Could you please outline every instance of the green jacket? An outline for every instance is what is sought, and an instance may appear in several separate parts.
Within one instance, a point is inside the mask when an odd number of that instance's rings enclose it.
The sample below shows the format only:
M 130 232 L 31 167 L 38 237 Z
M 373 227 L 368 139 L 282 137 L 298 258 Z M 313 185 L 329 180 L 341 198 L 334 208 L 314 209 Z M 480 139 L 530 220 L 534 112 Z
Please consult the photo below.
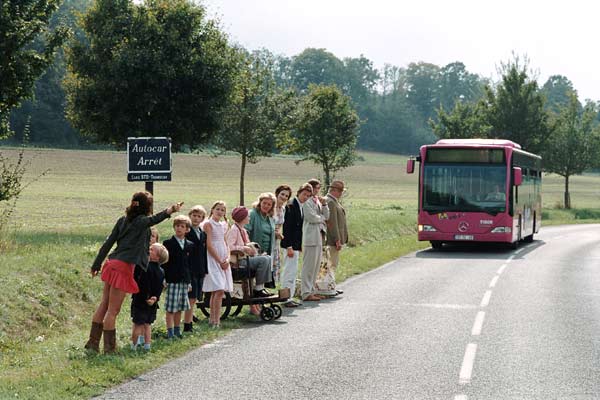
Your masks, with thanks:
M 272 217 L 268 217 L 268 222 L 259 214 L 261 213 L 254 208 L 250 210 L 250 221 L 245 227 L 248 233 L 250 241 L 258 243 L 261 247 L 262 251 L 271 255 L 275 244 L 275 224 Z

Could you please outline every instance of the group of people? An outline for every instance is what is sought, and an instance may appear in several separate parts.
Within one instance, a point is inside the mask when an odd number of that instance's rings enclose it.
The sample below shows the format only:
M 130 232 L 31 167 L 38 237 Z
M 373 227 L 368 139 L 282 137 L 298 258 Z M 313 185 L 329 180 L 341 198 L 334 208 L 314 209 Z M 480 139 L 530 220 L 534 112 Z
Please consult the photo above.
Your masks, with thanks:
M 193 309 L 203 293 L 210 293 L 209 326 L 219 328 L 222 300 L 225 293 L 233 291 L 232 262 L 234 257 L 244 256 L 255 280 L 252 297 L 268 297 L 273 294 L 267 290 L 278 286 L 289 289 L 292 295 L 283 305 L 291 308 L 300 306 L 302 302 L 294 299 L 300 255 L 302 253 L 300 297 L 302 301 L 318 301 L 343 293 L 336 287 L 335 274 L 339 261 L 339 253 L 348 240 L 345 210 L 339 201 L 346 189 L 343 181 L 336 180 L 329 185 L 326 197 L 320 196 L 321 184 L 317 179 L 311 179 L 297 190 L 295 196 L 288 185 L 279 185 L 275 191 L 261 194 L 250 210 L 243 206 L 235 207 L 230 214 L 233 222 L 229 225 L 226 204 L 222 201 L 214 202 L 208 214 L 201 205 L 193 206 L 186 215 L 178 215 L 173 218 L 174 235 L 160 244 L 157 230 L 153 227 L 182 209 L 183 202 L 176 203 L 153 216 L 153 196 L 147 192 L 135 192 L 124 216 L 118 219 L 111 233 L 101 247 L 91 269 L 92 277 L 100 272 L 104 287 L 101 300 L 93 316 L 89 338 L 85 348 L 98 353 L 102 336 L 104 353 L 116 352 L 116 319 L 127 294 L 132 294 L 131 315 L 133 324 L 131 340 L 132 348 L 142 347 L 149 351 L 151 344 L 151 324 L 155 321 L 160 298 L 164 289 L 164 307 L 168 338 L 182 337 L 180 325 L 183 316 L 183 332 L 193 331 Z M 258 306 L 250 306 L 250 312 L 259 315 Z

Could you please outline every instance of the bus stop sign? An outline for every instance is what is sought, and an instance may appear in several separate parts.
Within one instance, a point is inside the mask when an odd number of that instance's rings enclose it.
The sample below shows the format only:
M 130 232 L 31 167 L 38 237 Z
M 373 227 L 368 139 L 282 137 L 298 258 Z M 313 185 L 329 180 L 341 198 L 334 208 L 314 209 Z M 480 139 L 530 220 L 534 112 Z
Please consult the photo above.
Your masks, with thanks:
M 171 181 L 172 168 L 171 163 L 171 142 L 170 138 L 164 137 L 130 137 L 127 141 L 127 180 L 131 182 L 134 181 L 143 181 L 147 182 L 158 181 Z

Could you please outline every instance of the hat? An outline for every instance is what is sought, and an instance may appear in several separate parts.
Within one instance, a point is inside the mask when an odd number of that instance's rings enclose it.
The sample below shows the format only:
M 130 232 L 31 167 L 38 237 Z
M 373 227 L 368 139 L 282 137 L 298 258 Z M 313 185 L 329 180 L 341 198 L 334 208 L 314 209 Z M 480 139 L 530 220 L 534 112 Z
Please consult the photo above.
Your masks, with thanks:
M 231 215 L 235 222 L 240 222 L 244 220 L 248 215 L 248 210 L 243 206 L 239 206 L 234 208 Z
M 346 189 L 343 181 L 336 180 L 334 181 L 327 187 L 340 190 L 342 192 L 346 191 Z

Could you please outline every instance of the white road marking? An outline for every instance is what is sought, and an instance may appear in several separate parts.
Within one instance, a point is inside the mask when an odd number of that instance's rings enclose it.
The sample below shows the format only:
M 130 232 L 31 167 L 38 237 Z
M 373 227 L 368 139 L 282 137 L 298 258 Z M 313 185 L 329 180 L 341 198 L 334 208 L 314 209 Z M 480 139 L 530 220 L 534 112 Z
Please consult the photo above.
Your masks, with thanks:
M 498 275 L 501 275 L 504 271 L 507 266 L 507 264 L 503 264 L 499 269 L 497 272 Z
M 492 291 L 489 290 L 485 292 L 485 293 L 480 304 L 480 307 L 486 307 L 490 304 L 489 303 L 491 297 Z
M 480 310 L 477 314 L 475 321 L 473 325 L 471 334 L 474 336 L 479 336 L 481 333 L 484 320 L 485 316 L 485 312 Z
M 515 250 L 515 254 L 518 254 L 524 250 L 525 250 L 525 247 L 522 247 L 516 251 Z
M 492 288 L 496 286 L 494 285 L 496 285 L 499 278 L 499 276 L 497 275 L 493 277 L 490 283 L 489 287 Z
M 450 304 L 428 303 L 400 303 L 399 305 L 405 306 L 422 307 L 430 308 L 449 309 L 474 309 L 478 307 L 476 305 L 466 304 Z
M 459 384 L 468 384 L 471 379 L 473 366 L 477 348 L 477 344 L 473 343 L 469 343 L 466 348 L 463 360 L 460 371 L 459 378 Z
M 514 259 L 515 255 L 514 254 L 512 255 L 507 259 L 507 263 L 509 263 Z
M 455 400 L 468 400 L 468 397 L 466 395 L 462 395 L 462 394 L 460 395 L 456 395 L 454 399 Z

